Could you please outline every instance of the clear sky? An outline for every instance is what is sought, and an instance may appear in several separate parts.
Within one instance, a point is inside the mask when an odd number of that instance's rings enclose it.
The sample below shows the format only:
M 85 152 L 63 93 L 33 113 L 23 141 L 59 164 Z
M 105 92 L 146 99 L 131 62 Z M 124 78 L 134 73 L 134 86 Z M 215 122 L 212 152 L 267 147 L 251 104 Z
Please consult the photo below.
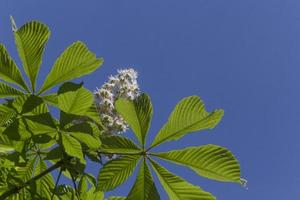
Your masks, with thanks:
M 225 109 L 225 115 L 221 123 L 214 130 L 195 133 L 185 137 L 179 141 L 166 143 L 156 150 L 166 150 L 188 146 L 212 143 L 228 147 L 241 162 L 242 176 L 249 181 L 248 190 L 236 184 L 219 183 L 199 177 L 189 170 L 166 163 L 162 164 L 192 182 L 211 192 L 221 200 L 290 200 L 300 199 L 300 155 L 300 133 L 299 129 L 300 101 L 300 0 L 188 0 L 153 0 L 149 1 L 139 0 L 88 0 L 84 1 L 52 0 L 47 1 L 35 0 L 0 0 L 0 41 L 6 45 L 13 57 L 17 58 L 9 22 L 9 14 L 13 15 L 18 25 L 32 19 L 40 20 L 49 25 L 52 31 L 52 36 L 48 43 L 39 81 L 41 83 L 57 56 L 73 41 L 82 40 L 98 55 L 104 57 L 106 63 L 93 74 L 83 79 L 87 88 L 94 90 L 96 86 L 100 87 L 108 75 L 115 73 L 118 68 L 133 66 L 140 74 L 139 81 L 142 91 L 151 94 L 154 110 L 154 117 L 149 135 L 152 139 L 163 124 L 176 103 L 183 97 L 191 95 L 199 95 L 205 102 L 209 111 L 219 107 Z M 133 177 L 113 193 L 126 196 L 135 177 Z M 99 166 L 88 164 L 87 169 L 96 174 Z M 162 194 L 162 199 L 167 199 L 160 186 L 158 186 Z

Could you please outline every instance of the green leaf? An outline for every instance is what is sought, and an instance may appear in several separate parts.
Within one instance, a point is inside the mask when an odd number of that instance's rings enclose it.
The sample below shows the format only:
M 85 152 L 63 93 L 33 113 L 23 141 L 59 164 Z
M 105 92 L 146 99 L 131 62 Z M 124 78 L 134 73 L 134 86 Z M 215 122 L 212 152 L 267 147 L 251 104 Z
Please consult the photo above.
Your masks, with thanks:
M 2 134 L 1 132 L 0 135 L 0 156 L 2 153 L 6 153 L 11 152 L 15 150 L 13 145 L 12 143 L 7 136 Z
M 0 81 L 0 98 L 13 97 L 19 96 L 25 94 L 19 90 L 16 89 L 4 83 L 1 83 Z
M 5 81 L 19 86 L 23 88 L 27 91 L 29 91 L 29 90 L 25 82 L 19 69 L 13 60 L 12 60 L 3 44 L 0 44 L 0 79 L 4 80 Z
M 189 167 L 193 170 L 198 174 L 205 177 L 216 180 L 220 181 L 229 182 L 234 182 L 241 183 L 240 178 L 240 168 L 239 164 L 237 160 L 231 152 L 225 148 L 219 146 L 213 145 L 204 145 L 206 146 L 193 147 L 189 147 L 181 150 L 177 150 L 154 154 L 163 159 L 171 161 L 177 164 L 183 165 Z
M 91 187 L 91 189 L 82 196 L 82 200 L 103 200 L 104 197 L 104 193 L 101 191 L 96 191 L 95 187 Z
M 52 191 L 54 190 L 55 184 L 54 186 L 54 181 L 52 176 L 50 172 L 39 179 L 35 181 L 35 183 L 31 185 L 31 193 L 35 198 L 32 199 L 48 199 L 50 200 L 52 195 Z M 41 160 L 40 160 L 36 166 L 34 175 L 36 176 L 47 170 L 47 166 L 45 162 Z
M 137 165 L 140 156 L 138 155 L 123 156 L 112 160 L 105 164 L 103 168 L 100 171 L 98 176 L 98 180 L 97 191 L 108 191 L 113 189 L 123 183 L 129 177 L 130 177 Z
M 100 115 L 94 103 L 86 112 L 85 114 L 86 116 L 87 117 L 91 119 L 95 122 L 100 126 L 103 128 L 105 128 L 102 123 L 101 120 Z
M 64 149 L 66 153 L 70 156 L 76 157 L 77 158 L 83 163 L 85 163 L 85 160 L 82 151 L 81 144 L 74 138 L 68 134 L 67 133 L 63 133 L 61 134 L 62 144 Z
M 58 97 L 56 93 L 52 94 L 49 94 L 41 97 L 45 102 L 53 106 L 58 107 Z
M 3 44 L 0 44 L 0 79 L 1 79 L 7 82 L 17 85 L 21 87 L 27 91 L 29 91 L 29 90 L 23 78 L 19 69 L 13 60 L 12 60 Z
M 115 136 L 111 136 L 103 137 L 102 139 L 102 143 L 101 150 L 110 153 L 134 153 L 132 154 L 140 153 L 142 150 L 132 141 L 128 138 L 114 135 Z
M 77 132 L 86 133 L 94 137 L 99 139 L 101 136 L 101 131 L 100 131 L 98 126 L 92 122 L 87 121 L 85 122 L 80 122 L 81 119 L 77 117 L 71 121 L 72 123 L 69 122 L 69 125 L 66 126 L 65 130 L 69 132 Z M 66 119 L 62 122 L 67 123 L 72 119 L 72 115 L 69 119 Z M 79 123 L 76 122 L 80 121 L 79 122 Z
M 0 126 L 7 125 L 8 125 L 14 121 L 15 120 L 11 120 L 14 119 L 16 117 L 17 113 L 14 109 L 10 108 L 7 104 L 0 104 Z
M 138 98 L 133 101 L 124 99 L 120 99 L 116 101 L 115 105 L 117 110 L 131 127 L 137 138 L 142 145 L 143 147 L 145 144 L 145 138 L 149 129 L 153 113 L 153 110 L 150 98 L 147 94 L 143 93 Z
M 32 21 L 27 23 L 20 28 L 14 31 L 15 41 L 19 55 L 23 65 L 26 74 L 29 78 L 32 86 L 32 91 L 35 92 L 35 84 L 38 73 L 42 62 L 42 58 L 46 42 L 47 42 L 50 36 L 50 32 L 47 26 L 37 21 Z M 12 18 L 13 25 L 14 23 Z
M 109 197 L 106 199 L 104 200 L 126 200 L 126 197 L 118 196 L 112 196 L 110 197 Z
M 100 148 L 101 144 L 100 140 L 98 139 L 100 138 L 96 138 L 91 135 L 90 135 L 86 133 L 76 132 L 74 133 L 70 133 L 70 135 L 77 139 L 79 142 L 83 143 L 90 149 L 95 150 Z
M 154 170 L 156 173 L 163 187 L 167 193 L 169 197 L 169 199 L 176 200 L 216 200 L 216 198 L 209 193 L 202 190 L 201 188 L 190 183 L 180 177 L 173 174 L 163 167 L 161 166 L 157 163 L 152 160 L 150 160 Z
M 215 127 L 219 122 L 224 114 L 223 110 L 216 110 L 210 113 L 205 111 L 204 103 L 200 99 L 199 97 L 195 96 L 192 96 L 185 98 L 178 103 L 173 111 L 169 117 L 168 121 L 159 132 L 156 136 L 150 148 L 152 148 L 164 142 L 175 140 L 180 138 L 188 133 L 202 130 L 207 129 L 211 129 Z
M 127 200 L 138 200 L 136 199 L 145 200 L 160 200 L 160 197 L 153 180 L 152 176 L 148 167 L 145 159 L 144 159 L 141 165 L 140 170 L 138 174 L 137 178 L 133 186 L 126 199 Z
M 70 83 L 69 82 L 64 84 L 60 87 L 58 98 L 58 105 L 61 110 L 67 113 L 77 115 L 85 115 L 88 109 L 92 106 L 94 99 L 93 94 L 82 86 L 83 85 L 79 84 Z
M 86 45 L 79 41 L 77 41 L 68 47 L 60 56 L 56 61 L 39 92 L 40 95 L 57 84 L 76 78 L 86 75 L 92 72 L 102 65 L 104 59 L 98 58 L 91 52 L 89 50 Z
M 32 136 L 32 133 L 29 132 L 26 125 L 22 119 L 20 120 L 15 121 L 6 128 L 3 132 L 3 134 L 7 136 L 10 140 L 24 141 L 28 139 Z

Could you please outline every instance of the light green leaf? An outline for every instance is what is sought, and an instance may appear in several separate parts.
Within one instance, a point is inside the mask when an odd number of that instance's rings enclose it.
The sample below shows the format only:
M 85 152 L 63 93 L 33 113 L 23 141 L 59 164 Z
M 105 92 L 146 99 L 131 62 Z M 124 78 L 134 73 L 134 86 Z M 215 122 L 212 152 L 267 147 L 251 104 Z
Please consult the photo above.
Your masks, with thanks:
M 47 26 L 37 21 L 32 21 L 27 23 L 20 28 L 14 31 L 15 39 L 16 46 L 26 74 L 29 78 L 32 86 L 32 90 L 35 91 L 35 84 L 38 73 L 42 62 L 42 58 L 46 42 L 47 42 L 50 36 L 50 32 Z
M 27 91 L 29 91 L 29 90 L 25 82 L 22 77 L 21 73 L 19 69 L 13 60 L 12 60 L 3 44 L 0 44 L 0 79 L 1 79 L 7 82 L 17 85 L 21 87 Z
M 138 98 L 133 101 L 124 99 L 120 99 L 116 101 L 115 105 L 117 110 L 131 127 L 137 138 L 142 145 L 143 147 L 145 144 L 145 138 L 149 129 L 153 113 L 153 110 L 150 98 L 147 94 L 143 93 Z
M 23 95 L 24 93 L 19 90 L 16 89 L 4 83 L 1 83 L 0 81 L 0 98 L 13 97 L 20 96 L 18 95 Z
M 91 187 L 91 189 L 84 194 L 83 193 L 82 200 L 103 200 L 104 197 L 104 193 L 101 191 L 96 191 L 95 187 Z
M 41 97 L 45 102 L 53 106 L 58 107 L 58 97 L 56 93 L 52 93 L 54 94 L 49 94 Z
M 156 173 L 163 187 L 167 193 L 169 197 L 169 199 L 176 200 L 216 200 L 216 198 L 209 193 L 201 189 L 201 188 L 190 183 L 180 177 L 173 174 L 163 167 L 161 166 L 157 163 L 152 160 L 150 160 L 154 170 Z
M 215 127 L 219 122 L 224 114 L 223 110 L 216 110 L 210 113 L 206 112 L 204 104 L 199 97 L 195 96 L 192 96 L 185 98 L 178 103 L 173 111 L 169 117 L 168 121 L 159 132 L 156 136 L 150 148 L 152 148 L 164 142 L 176 140 L 188 133 L 202 130 L 207 129 L 211 129 Z
M 148 167 L 145 159 L 144 159 L 141 165 L 140 170 L 138 174 L 137 178 L 131 190 L 126 199 L 127 200 L 138 200 L 136 199 L 145 200 L 160 200 L 160 197 L 153 180 L 152 176 Z
M 98 180 L 97 191 L 108 191 L 113 189 L 123 183 L 133 172 L 137 165 L 140 156 L 138 155 L 127 156 L 123 156 L 112 160 L 105 164 L 103 168 L 100 171 L 98 176 Z
M 98 58 L 91 52 L 89 50 L 86 45 L 79 41 L 77 41 L 68 47 L 60 56 L 56 61 L 50 72 L 46 78 L 44 83 L 39 92 L 39 95 L 43 93 L 47 90 L 53 87 L 57 84 L 76 78 L 86 75 L 92 72 L 102 65 L 104 59 Z
M 5 134 L 4 136 L 1 132 L 0 134 L 0 154 L 3 153 L 7 153 L 11 152 L 15 150 L 13 144 Z
M 86 116 L 87 117 L 91 119 L 95 122 L 100 126 L 103 128 L 105 128 L 102 123 L 101 120 L 99 112 L 96 107 L 94 103 L 86 112 L 85 114 Z
M 163 159 L 174 162 L 174 163 L 182 165 L 189 167 L 193 170 L 198 174 L 205 177 L 216 180 L 220 181 L 229 182 L 234 182 L 241 183 L 240 178 L 240 168 L 239 164 L 237 160 L 231 152 L 225 148 L 219 146 L 213 145 L 207 145 L 203 146 L 195 147 L 190 147 L 180 150 L 175 150 L 167 152 L 160 153 L 154 154 Z
M 64 131 L 61 135 L 62 140 L 62 144 L 65 151 L 69 156 L 72 156 L 80 159 L 81 163 L 85 164 L 85 160 L 82 151 L 81 144 L 74 138 L 67 133 L 64 133 Z
M 100 139 L 98 138 L 93 137 L 93 136 L 86 133 L 76 132 L 74 133 L 70 133 L 70 135 L 77 139 L 79 142 L 83 143 L 90 149 L 95 150 L 100 148 L 101 144 Z
M 72 83 L 64 83 L 60 88 L 58 98 L 58 105 L 61 110 L 67 113 L 77 115 L 85 115 L 88 109 L 92 106 L 94 99 L 93 94 L 89 91 L 80 85 Z
M 110 197 L 109 197 L 106 199 L 104 200 L 126 200 L 126 197 L 118 196 L 112 196 Z
M 112 153 L 131 153 L 135 154 L 140 152 L 142 151 L 139 147 L 135 145 L 135 143 L 128 138 L 114 135 L 115 136 L 111 136 L 103 137 L 102 139 L 102 143 L 101 150 L 105 152 Z

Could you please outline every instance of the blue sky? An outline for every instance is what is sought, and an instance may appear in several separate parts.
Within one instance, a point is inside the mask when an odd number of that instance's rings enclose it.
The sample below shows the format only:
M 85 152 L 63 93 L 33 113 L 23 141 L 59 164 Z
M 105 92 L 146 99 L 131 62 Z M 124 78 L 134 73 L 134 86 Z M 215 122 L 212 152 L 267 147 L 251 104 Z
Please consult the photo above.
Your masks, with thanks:
M 253 0 L 249 1 L 233 0 L 166 0 L 162 1 L 124 0 L 105 1 L 101 0 L 71 1 L 52 0 L 48 1 L 28 0 L 24 1 L 8 0 L 0 0 L 0 41 L 5 44 L 13 57 L 17 58 L 9 22 L 9 14 L 13 15 L 19 26 L 29 20 L 36 19 L 48 24 L 52 31 L 52 36 L 48 43 L 38 83 L 41 83 L 57 56 L 73 41 L 82 40 L 98 55 L 104 57 L 105 61 L 103 67 L 90 76 L 83 78 L 86 87 L 92 90 L 102 85 L 108 75 L 115 73 L 118 68 L 132 66 L 140 73 L 139 82 L 142 90 L 151 95 L 154 108 L 154 116 L 149 136 L 152 140 L 156 133 L 164 123 L 175 105 L 181 98 L 191 95 L 199 95 L 205 102 L 209 111 L 221 107 L 226 111 L 223 120 L 214 130 L 195 133 L 175 142 L 166 143 L 156 150 L 164 150 L 211 143 L 228 147 L 241 162 L 242 176 L 249 181 L 248 190 L 236 184 L 219 183 L 199 177 L 187 169 L 166 163 L 164 165 L 193 183 L 214 194 L 221 200 L 239 199 L 244 200 L 262 199 L 285 200 L 300 198 L 300 173 L 299 169 L 300 159 L 299 131 L 300 99 L 300 2 L 296 0 Z M 126 195 L 134 179 L 134 177 L 112 193 Z M 97 174 L 98 166 L 89 164 L 88 170 Z M 167 198 L 159 185 L 163 200 Z

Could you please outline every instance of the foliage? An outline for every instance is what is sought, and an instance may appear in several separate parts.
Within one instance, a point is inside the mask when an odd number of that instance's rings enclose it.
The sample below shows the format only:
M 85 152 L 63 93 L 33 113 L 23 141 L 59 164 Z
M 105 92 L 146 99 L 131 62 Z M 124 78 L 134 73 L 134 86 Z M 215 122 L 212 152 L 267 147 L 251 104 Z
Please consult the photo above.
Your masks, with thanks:
M 0 106 L 0 171 L 2 179 L 0 181 L 0 199 L 14 200 L 19 199 L 65 200 L 70 199 L 92 200 L 104 199 L 104 192 L 112 190 L 126 181 L 139 165 L 139 170 L 134 184 L 126 197 L 111 196 L 108 200 L 124 199 L 129 200 L 153 200 L 160 199 L 150 168 L 154 171 L 170 199 L 186 200 L 190 199 L 209 200 L 215 198 L 212 194 L 174 174 L 159 164 L 156 160 L 161 159 L 188 167 L 200 175 L 217 181 L 243 183 L 240 177 L 240 167 L 238 162 L 231 152 L 223 147 L 212 145 L 199 146 L 165 152 L 151 152 L 152 149 L 164 143 L 178 139 L 192 132 L 214 128 L 219 122 L 223 115 L 223 110 L 216 110 L 212 112 L 207 112 L 202 101 L 196 96 L 186 97 L 177 104 L 166 123 L 158 133 L 150 146 L 146 149 L 146 141 L 152 118 L 153 110 L 150 98 L 145 92 L 134 99 L 119 98 L 115 103 L 116 110 L 130 126 L 137 138 L 138 144 L 134 143 L 131 139 L 120 135 L 106 134 L 106 127 L 102 124 L 94 102 L 94 95 L 80 83 L 66 82 L 91 73 L 102 65 L 103 59 L 97 57 L 81 42 L 76 42 L 70 45 L 58 58 L 41 86 L 37 89 L 36 82 L 41 65 L 44 49 L 50 35 L 49 27 L 37 21 L 29 22 L 19 28 L 11 17 L 13 31 L 17 48 L 26 77 L 23 77 L 19 68 L 10 56 L 4 45 L 0 43 L 0 96 L 3 100 Z M 90 174 L 86 173 L 85 169 L 88 159 L 99 164 L 99 174 L 97 179 Z M 72 180 L 73 185 L 58 184 L 62 175 Z M 51 106 L 59 110 L 59 117 L 57 120 L 50 111 Z M 57 92 L 49 93 L 50 89 L 58 86 Z M 109 159 L 105 164 L 103 158 Z

